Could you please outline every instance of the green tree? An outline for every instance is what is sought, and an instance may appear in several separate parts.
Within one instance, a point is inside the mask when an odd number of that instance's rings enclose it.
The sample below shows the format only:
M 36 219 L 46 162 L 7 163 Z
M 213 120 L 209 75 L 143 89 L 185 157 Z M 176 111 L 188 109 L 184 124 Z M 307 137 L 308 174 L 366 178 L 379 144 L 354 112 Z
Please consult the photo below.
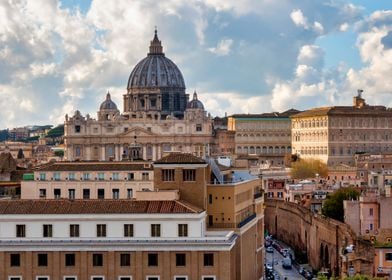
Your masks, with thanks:
M 57 150 L 54 152 L 55 156 L 60 157 L 62 158 L 64 155 L 64 150 Z
M 301 159 L 291 163 L 291 176 L 293 179 L 297 179 L 316 178 L 317 176 L 322 177 L 327 177 L 328 173 L 328 169 L 326 164 L 321 161 L 317 159 Z
M 344 222 L 344 216 L 343 201 L 346 200 L 355 200 L 359 197 L 360 193 L 359 191 L 351 187 L 347 188 L 340 188 L 327 198 L 323 205 L 322 210 L 322 214 L 333 219 L 335 219 Z

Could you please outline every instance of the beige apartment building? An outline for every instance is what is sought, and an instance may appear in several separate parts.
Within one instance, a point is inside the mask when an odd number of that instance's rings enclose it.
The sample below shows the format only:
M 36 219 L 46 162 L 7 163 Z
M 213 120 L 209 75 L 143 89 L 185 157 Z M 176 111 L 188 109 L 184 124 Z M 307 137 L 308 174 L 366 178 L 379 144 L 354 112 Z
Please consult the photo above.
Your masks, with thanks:
M 375 106 L 366 104 L 361 95 L 361 90 L 358 95 L 354 97 L 352 106 L 339 106 L 316 108 L 291 116 L 292 132 L 292 153 L 298 155 L 302 158 L 316 158 L 321 160 L 331 166 L 341 164 L 355 165 L 354 155 L 357 153 L 379 153 L 392 151 L 392 110 L 383 106 Z
M 236 132 L 234 140 L 235 144 L 235 155 L 240 158 L 248 159 L 250 163 L 263 163 L 267 162 L 272 165 L 283 165 L 284 154 L 291 154 L 291 123 L 290 116 L 299 112 L 299 111 L 292 109 L 281 113 L 245 114 L 232 115 L 228 117 L 228 131 Z
M 147 162 L 143 161 L 135 162 L 126 161 L 122 162 L 80 162 L 57 162 L 40 166 L 36 168 L 31 176 L 26 176 L 21 185 L 21 198 L 24 199 L 127 199 L 135 198 L 137 191 L 150 191 L 154 190 L 153 183 L 153 168 L 151 162 Z

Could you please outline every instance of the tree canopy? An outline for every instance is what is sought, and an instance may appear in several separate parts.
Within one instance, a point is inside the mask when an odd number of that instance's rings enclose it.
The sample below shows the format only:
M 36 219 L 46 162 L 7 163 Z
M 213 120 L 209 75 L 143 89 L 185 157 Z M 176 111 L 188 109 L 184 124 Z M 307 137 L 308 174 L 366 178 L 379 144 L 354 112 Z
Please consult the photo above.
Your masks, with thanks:
M 328 173 L 328 170 L 327 165 L 320 160 L 316 159 L 301 159 L 291 163 L 291 177 L 294 179 L 303 179 L 321 177 L 327 177 Z
M 342 188 L 336 191 L 331 195 L 327 198 L 323 205 L 322 210 L 322 214 L 333 219 L 335 219 L 344 222 L 344 214 L 343 201 L 346 200 L 350 200 L 354 199 L 355 200 L 359 197 L 360 193 L 359 191 L 351 187 L 349 188 Z

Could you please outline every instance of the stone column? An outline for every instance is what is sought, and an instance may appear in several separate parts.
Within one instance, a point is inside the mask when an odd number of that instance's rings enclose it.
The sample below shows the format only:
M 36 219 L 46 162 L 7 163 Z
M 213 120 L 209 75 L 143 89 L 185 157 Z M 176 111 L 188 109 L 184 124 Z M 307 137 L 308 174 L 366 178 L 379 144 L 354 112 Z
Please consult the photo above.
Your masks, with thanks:
M 100 157 L 102 161 L 105 161 L 105 145 L 102 145 L 101 148 L 101 156 Z
M 143 145 L 142 148 L 142 156 L 143 160 L 146 160 L 147 158 L 147 149 L 146 145 Z
M 119 144 L 115 144 L 115 161 L 119 161 L 121 160 L 121 156 L 119 152 Z
M 155 161 L 157 160 L 157 149 L 156 144 L 153 144 L 152 147 L 152 160 Z

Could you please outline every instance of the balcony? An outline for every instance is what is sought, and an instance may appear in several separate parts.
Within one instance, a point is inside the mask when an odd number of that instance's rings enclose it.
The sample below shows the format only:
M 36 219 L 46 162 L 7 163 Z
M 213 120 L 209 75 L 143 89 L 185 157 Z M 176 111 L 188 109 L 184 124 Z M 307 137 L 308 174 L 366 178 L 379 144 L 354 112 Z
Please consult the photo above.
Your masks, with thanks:
M 242 227 L 251 221 L 255 218 L 256 218 L 256 213 L 253 213 L 253 214 L 249 216 L 240 222 L 238 223 L 213 223 L 212 225 L 208 225 L 208 228 L 240 228 Z

